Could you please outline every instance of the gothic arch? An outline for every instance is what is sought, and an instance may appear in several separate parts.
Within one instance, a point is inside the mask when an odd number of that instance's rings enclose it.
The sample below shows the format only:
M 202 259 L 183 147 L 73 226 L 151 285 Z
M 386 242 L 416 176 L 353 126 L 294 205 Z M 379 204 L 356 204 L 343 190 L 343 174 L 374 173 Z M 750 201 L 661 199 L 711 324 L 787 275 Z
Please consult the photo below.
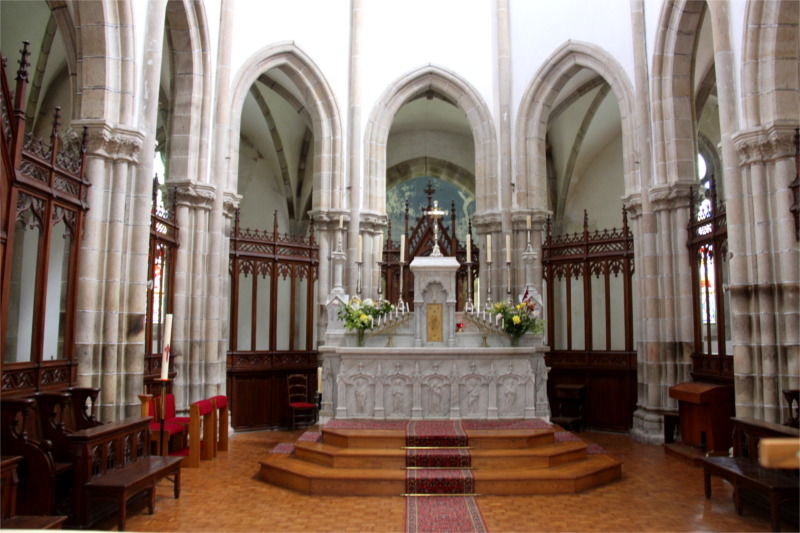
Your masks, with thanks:
M 203 171 L 207 166 L 208 154 L 208 143 L 203 141 L 209 138 L 211 105 L 210 60 L 208 52 L 211 48 L 207 31 L 208 26 L 202 5 L 184 0 L 170 0 L 167 4 L 165 13 L 168 48 L 162 53 L 171 55 L 172 64 L 170 85 L 171 93 L 170 97 L 171 107 L 168 141 L 170 145 L 180 149 L 169 149 L 167 167 L 169 179 L 181 181 L 197 179 L 204 175 Z
M 635 163 L 638 158 L 635 138 L 634 107 L 634 90 L 621 65 L 603 49 L 595 45 L 570 40 L 556 50 L 537 72 L 521 99 L 516 136 L 518 160 L 515 179 L 517 196 L 520 207 L 547 210 L 547 184 L 546 135 L 549 118 L 559 91 L 579 70 L 586 68 L 600 75 L 607 82 L 616 98 L 619 107 L 622 130 L 624 181 L 626 195 L 638 192 L 638 186 Z
M 342 170 L 342 142 L 341 119 L 333 93 L 319 68 L 305 53 L 291 41 L 268 46 L 255 53 L 246 61 L 233 80 L 232 111 L 227 150 L 230 161 L 228 169 L 228 188 L 235 191 L 239 154 L 239 137 L 243 105 L 251 86 L 264 73 L 272 69 L 279 69 L 288 76 L 303 94 L 311 118 L 314 143 L 314 165 L 313 174 L 314 190 L 312 198 L 312 209 L 325 211 L 343 209 L 345 188 Z
M 475 171 L 476 213 L 492 209 L 500 209 L 497 182 L 497 138 L 489 109 L 475 88 L 451 71 L 435 65 L 426 65 L 408 73 L 395 82 L 381 95 L 371 113 L 365 129 L 365 164 L 364 197 L 366 210 L 381 214 L 385 213 L 386 145 L 392 122 L 401 106 L 429 90 L 435 91 L 455 103 L 464 112 L 471 127 L 475 144 Z
M 108 124 L 132 124 L 134 120 L 136 85 L 135 64 L 134 23 L 130 0 L 103 0 L 96 2 L 73 2 L 76 47 L 79 57 L 77 63 L 77 90 L 79 95 L 73 107 L 73 117 L 82 120 L 104 122 Z
M 798 122 L 797 111 L 800 104 L 798 81 L 798 39 L 797 22 L 800 18 L 800 3 L 792 0 L 766 2 L 750 0 L 747 5 L 745 16 L 745 31 L 742 70 L 742 83 L 744 126 L 750 128 L 760 125 L 785 123 L 795 128 Z

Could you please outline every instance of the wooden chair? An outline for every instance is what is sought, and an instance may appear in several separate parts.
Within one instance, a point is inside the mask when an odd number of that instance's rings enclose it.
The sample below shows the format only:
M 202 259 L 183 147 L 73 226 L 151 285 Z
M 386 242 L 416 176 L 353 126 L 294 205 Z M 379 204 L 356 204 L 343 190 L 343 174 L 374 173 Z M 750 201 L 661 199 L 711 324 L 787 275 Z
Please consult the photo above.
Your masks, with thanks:
M 228 437 L 229 411 L 227 395 L 219 395 L 210 398 L 214 405 L 214 419 L 212 423 L 217 430 L 215 434 L 213 450 L 213 454 L 216 458 L 217 451 L 228 451 Z
M 153 419 L 150 424 L 151 442 L 155 444 L 157 453 L 161 455 L 167 455 L 172 451 L 186 448 L 186 427 L 182 424 L 164 420 L 164 431 L 162 435 L 161 431 L 160 412 L 158 408 L 158 403 L 151 394 L 139 395 L 141 403 L 141 416 L 147 416 Z
M 214 421 L 214 401 L 206 399 L 190 404 L 189 429 L 189 444 L 187 448 L 172 454 L 186 456 L 182 466 L 191 467 L 199 467 L 200 461 L 213 459 L 214 455 L 215 426 Z
M 298 427 L 306 427 L 312 425 L 316 422 L 316 404 L 308 402 L 308 376 L 304 374 L 290 374 L 287 378 L 287 386 L 289 402 L 289 406 L 291 410 L 291 425 L 292 431 Z

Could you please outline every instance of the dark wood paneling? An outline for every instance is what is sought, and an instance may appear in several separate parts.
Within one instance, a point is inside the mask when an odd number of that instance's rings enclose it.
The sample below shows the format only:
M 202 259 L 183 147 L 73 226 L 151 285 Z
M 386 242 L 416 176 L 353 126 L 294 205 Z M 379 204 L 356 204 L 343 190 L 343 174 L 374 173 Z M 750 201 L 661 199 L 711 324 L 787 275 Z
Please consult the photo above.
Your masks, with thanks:
M 227 378 L 233 429 L 239 430 L 289 428 L 291 420 L 287 392 L 287 375 L 295 373 L 307 374 L 311 386 L 308 401 L 313 403 L 316 391 L 317 361 L 317 352 L 229 352 Z
M 546 364 L 550 369 L 548 377 L 548 398 L 552 409 L 557 403 L 555 399 L 555 387 L 560 384 L 582 384 L 586 386 L 585 403 L 583 407 L 584 423 L 589 428 L 617 431 L 626 431 L 632 427 L 633 415 L 636 405 L 636 391 L 637 381 L 635 352 L 575 352 L 557 351 L 546 355 Z

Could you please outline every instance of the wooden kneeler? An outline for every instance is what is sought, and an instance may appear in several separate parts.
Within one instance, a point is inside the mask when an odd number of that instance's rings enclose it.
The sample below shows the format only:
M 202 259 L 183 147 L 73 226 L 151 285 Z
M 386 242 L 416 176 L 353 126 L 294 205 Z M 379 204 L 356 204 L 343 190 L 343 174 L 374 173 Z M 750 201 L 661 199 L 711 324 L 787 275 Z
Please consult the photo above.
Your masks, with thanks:
M 214 407 L 214 420 L 211 422 L 215 429 L 215 434 L 213 450 L 214 457 L 216 457 L 218 451 L 228 451 L 228 436 L 229 412 L 227 396 L 223 395 L 211 397 Z
M 190 405 L 189 440 L 188 454 L 182 453 L 188 457 L 183 461 L 183 466 L 190 467 L 199 467 L 200 460 L 209 460 L 213 458 L 213 446 L 215 430 L 213 421 L 215 409 L 212 400 L 201 400 Z

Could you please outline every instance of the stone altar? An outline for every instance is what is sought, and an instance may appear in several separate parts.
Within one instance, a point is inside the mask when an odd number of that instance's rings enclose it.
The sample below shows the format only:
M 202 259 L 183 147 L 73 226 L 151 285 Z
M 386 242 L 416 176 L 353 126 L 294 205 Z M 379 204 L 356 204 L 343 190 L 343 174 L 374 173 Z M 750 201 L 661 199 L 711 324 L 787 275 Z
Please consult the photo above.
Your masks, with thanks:
M 364 347 L 356 346 L 355 334 L 345 332 L 335 318 L 335 304 L 331 304 L 326 345 L 319 348 L 322 365 L 320 423 L 333 419 L 495 419 L 542 418 L 549 421 L 550 411 L 547 396 L 547 370 L 544 363 L 545 347 L 540 336 L 524 335 L 518 347 L 511 347 L 508 336 L 492 325 L 486 314 L 456 312 L 456 289 L 455 276 L 459 265 L 455 257 L 416 257 L 410 266 L 415 275 L 414 312 L 398 314 L 375 330 L 367 332 Z M 338 301 L 346 301 L 346 297 L 337 295 Z

